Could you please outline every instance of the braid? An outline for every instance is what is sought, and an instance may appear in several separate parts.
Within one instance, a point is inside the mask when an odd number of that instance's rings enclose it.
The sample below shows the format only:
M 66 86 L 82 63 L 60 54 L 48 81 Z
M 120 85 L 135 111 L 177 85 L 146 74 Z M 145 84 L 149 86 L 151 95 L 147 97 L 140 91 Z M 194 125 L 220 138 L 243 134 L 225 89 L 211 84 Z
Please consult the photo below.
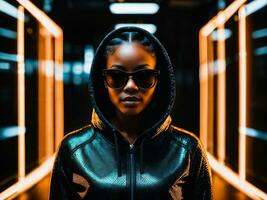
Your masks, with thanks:
M 155 56 L 156 56 L 156 51 L 154 45 L 148 38 L 141 34 L 137 32 L 123 32 L 117 37 L 112 39 L 107 45 L 104 52 L 105 58 L 107 59 L 109 55 L 112 55 L 118 46 L 124 43 L 130 43 L 135 42 L 142 45 L 146 50 Z

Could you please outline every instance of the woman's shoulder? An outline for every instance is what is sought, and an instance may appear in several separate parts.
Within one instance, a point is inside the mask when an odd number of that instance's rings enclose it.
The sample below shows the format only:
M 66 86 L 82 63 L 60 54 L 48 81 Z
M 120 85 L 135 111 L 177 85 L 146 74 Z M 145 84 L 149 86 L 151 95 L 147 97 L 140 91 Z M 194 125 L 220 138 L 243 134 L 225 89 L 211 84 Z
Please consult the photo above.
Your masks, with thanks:
M 93 126 L 91 124 L 89 125 L 88 125 L 73 131 L 65 135 L 61 142 L 60 147 L 61 150 L 64 151 L 73 151 L 86 143 L 88 143 L 92 141 L 94 137 L 95 133 Z
M 171 125 L 171 135 L 174 140 L 179 143 L 187 147 L 193 148 L 193 149 L 197 147 L 197 146 L 201 146 L 201 143 L 198 137 L 193 133 L 189 131 L 182 128 Z

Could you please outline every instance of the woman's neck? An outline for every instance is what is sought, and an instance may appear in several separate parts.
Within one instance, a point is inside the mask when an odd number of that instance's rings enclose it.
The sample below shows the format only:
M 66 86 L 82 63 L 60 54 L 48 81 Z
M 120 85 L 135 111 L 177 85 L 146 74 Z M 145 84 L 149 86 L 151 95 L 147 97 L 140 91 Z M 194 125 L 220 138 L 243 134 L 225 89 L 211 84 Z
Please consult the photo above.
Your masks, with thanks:
M 125 139 L 131 144 L 133 144 L 138 136 L 139 132 L 140 125 L 139 124 L 139 117 L 135 116 L 127 116 L 120 114 L 122 113 L 117 113 L 115 117 L 112 121 L 114 125 Z

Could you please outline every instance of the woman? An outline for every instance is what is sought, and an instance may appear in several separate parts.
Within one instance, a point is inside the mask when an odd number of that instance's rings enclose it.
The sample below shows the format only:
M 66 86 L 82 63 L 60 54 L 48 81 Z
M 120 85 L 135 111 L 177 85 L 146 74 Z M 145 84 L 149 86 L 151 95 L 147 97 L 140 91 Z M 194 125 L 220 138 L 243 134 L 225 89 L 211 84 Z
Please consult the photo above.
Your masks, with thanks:
M 94 108 L 90 125 L 67 135 L 64 139 L 58 152 L 52 175 L 50 196 L 50 200 L 71 199 L 87 199 L 91 200 L 124 199 L 138 200 L 149 199 L 157 200 L 180 199 L 212 199 L 210 172 L 205 154 L 198 139 L 192 134 L 171 124 L 170 114 L 175 98 L 175 83 L 173 69 L 169 58 L 164 48 L 156 38 L 145 30 L 135 27 L 125 27 L 111 32 L 103 40 L 97 49 L 91 70 L 89 87 L 91 102 Z

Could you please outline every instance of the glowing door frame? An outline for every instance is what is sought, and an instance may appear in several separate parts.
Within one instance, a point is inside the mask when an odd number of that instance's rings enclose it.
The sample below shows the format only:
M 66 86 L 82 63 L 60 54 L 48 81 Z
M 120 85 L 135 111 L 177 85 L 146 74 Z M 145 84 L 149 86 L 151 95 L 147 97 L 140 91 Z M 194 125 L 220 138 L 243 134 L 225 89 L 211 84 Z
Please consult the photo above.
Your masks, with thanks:
M 201 29 L 199 35 L 200 67 L 199 71 L 200 75 L 200 137 L 205 148 L 208 149 L 208 137 L 209 127 L 214 127 L 209 124 L 210 109 L 208 104 L 209 96 L 209 89 L 214 87 L 209 85 L 214 84 L 213 79 L 210 79 L 210 72 L 209 67 L 210 61 L 208 58 L 208 38 L 212 32 L 216 29 L 220 31 L 224 31 L 224 25 L 234 13 L 238 11 L 239 21 L 239 90 L 239 146 L 238 150 L 239 157 L 238 174 L 224 164 L 225 148 L 225 113 L 226 109 L 225 102 L 225 47 L 225 43 L 224 39 L 218 41 L 217 51 L 218 53 L 218 90 L 217 94 L 220 94 L 217 105 L 221 107 L 218 110 L 218 128 L 221 129 L 217 131 L 218 135 L 218 154 L 219 158 L 218 160 L 207 151 L 208 158 L 211 166 L 214 171 L 219 174 L 228 182 L 254 199 L 267 199 L 267 194 L 247 181 L 246 180 L 246 132 L 246 92 L 247 85 L 246 84 L 246 16 L 266 5 L 267 1 L 256 0 L 244 6 L 245 0 L 236 0 L 225 9 L 226 10 L 221 11 L 204 26 Z
M 18 17 L 17 26 L 18 34 L 17 42 L 18 48 L 17 52 L 18 62 L 18 127 L 18 182 L 14 184 L 5 190 L 0 194 L 0 199 L 12 198 L 24 191 L 28 189 L 34 185 L 47 175 L 51 171 L 53 164 L 55 155 L 54 154 L 49 157 L 42 163 L 30 173 L 26 175 L 25 170 L 25 100 L 25 70 L 24 47 L 24 9 L 28 11 L 54 38 L 55 36 L 55 75 L 55 125 L 55 136 L 54 140 L 57 147 L 60 142 L 64 134 L 63 111 L 63 71 L 62 67 L 63 59 L 63 32 L 60 27 L 51 20 L 45 13 L 40 10 L 28 0 L 16 0 L 20 5 L 18 8 Z

